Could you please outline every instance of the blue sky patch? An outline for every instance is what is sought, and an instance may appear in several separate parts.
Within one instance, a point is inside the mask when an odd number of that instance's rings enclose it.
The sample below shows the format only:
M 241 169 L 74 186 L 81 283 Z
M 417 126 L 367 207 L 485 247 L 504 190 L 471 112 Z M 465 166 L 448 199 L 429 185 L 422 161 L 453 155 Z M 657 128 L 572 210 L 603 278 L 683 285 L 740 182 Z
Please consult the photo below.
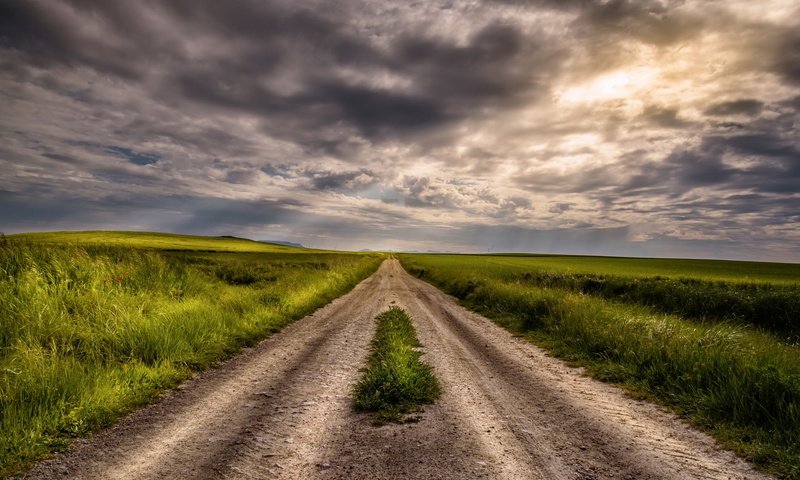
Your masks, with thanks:
M 110 153 L 123 158 L 136 165 L 151 165 L 157 163 L 161 158 L 160 156 L 155 154 L 136 151 L 128 148 L 116 146 L 109 146 L 106 150 Z

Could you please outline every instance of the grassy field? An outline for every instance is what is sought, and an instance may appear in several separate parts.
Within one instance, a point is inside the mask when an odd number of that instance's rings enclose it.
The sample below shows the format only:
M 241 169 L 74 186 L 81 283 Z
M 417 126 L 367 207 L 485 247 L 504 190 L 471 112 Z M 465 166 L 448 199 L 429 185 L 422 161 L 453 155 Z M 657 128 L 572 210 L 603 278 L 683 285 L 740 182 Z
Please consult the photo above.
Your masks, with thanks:
M 201 238 L 192 244 L 187 237 L 134 234 L 128 244 L 123 241 L 126 234 L 103 232 L 100 238 L 115 237 L 125 246 L 98 246 L 106 240 L 94 242 L 88 232 L 77 242 L 57 243 L 46 234 L 47 241 L 34 241 L 28 236 L 6 238 L 0 244 L 0 476 L 20 470 L 28 462 L 63 447 L 69 439 L 107 424 L 133 407 L 150 401 L 157 393 L 262 338 L 346 292 L 376 269 L 383 257 L 376 255 L 326 253 L 226 239 Z M 193 245 L 199 250 L 236 250 L 253 248 L 256 252 L 190 252 Z M 179 244 L 182 251 L 157 250 L 160 245 L 173 250 Z
M 786 478 L 800 478 L 800 346 L 790 340 L 798 334 L 797 313 L 780 310 L 793 307 L 800 292 L 800 266 L 791 265 L 704 261 L 555 257 L 436 255 L 399 255 L 405 269 L 463 300 L 464 305 L 488 316 L 511 331 L 526 336 L 564 358 L 587 367 L 590 374 L 601 379 L 624 384 L 634 392 L 670 406 L 686 418 L 709 431 L 730 448 L 764 468 Z M 692 304 L 693 292 L 698 292 L 699 305 L 707 295 L 711 302 L 726 299 L 714 312 L 737 310 L 737 316 L 678 314 L 680 305 Z M 743 315 L 751 305 L 771 302 L 787 320 L 778 334 L 766 318 Z M 755 315 L 766 315 L 767 310 L 759 310 Z
M 394 307 L 377 316 L 378 324 L 367 366 L 364 370 L 362 378 L 354 389 L 354 406 L 358 410 L 376 413 L 376 423 L 395 422 L 402 421 L 405 414 L 416 412 L 424 405 L 432 403 L 440 395 L 440 387 L 430 366 L 420 361 L 421 353 L 415 349 L 420 346 L 410 318 L 404 310 Z
M 67 231 L 65 232 L 43 232 L 8 235 L 8 239 L 14 241 L 23 241 L 50 244 L 70 244 L 84 246 L 113 246 L 167 250 L 209 251 L 232 252 L 290 253 L 304 252 L 309 253 L 321 252 L 319 250 L 305 249 L 289 246 L 254 241 L 246 239 L 231 237 L 209 237 L 164 233 L 144 232 L 108 231 Z
M 723 322 L 734 325 L 750 325 L 772 333 L 787 343 L 798 343 L 800 336 L 800 265 L 706 260 L 679 260 L 560 256 L 414 255 L 420 265 L 417 274 L 424 276 L 427 264 L 453 271 L 478 267 L 497 281 L 524 284 L 532 287 L 551 288 L 607 299 L 612 301 L 648 307 L 661 312 L 703 322 Z M 471 287 L 468 281 L 463 287 Z
M 470 262 L 483 261 L 486 266 L 496 272 L 502 269 L 507 274 L 512 275 L 519 272 L 544 271 L 563 273 L 573 273 L 611 275 L 617 275 L 627 277 L 646 277 L 687 278 L 738 283 L 765 283 L 778 284 L 782 283 L 797 284 L 800 280 L 800 264 L 693 259 L 672 259 L 551 255 L 510 254 L 512 255 L 463 255 L 474 259 Z

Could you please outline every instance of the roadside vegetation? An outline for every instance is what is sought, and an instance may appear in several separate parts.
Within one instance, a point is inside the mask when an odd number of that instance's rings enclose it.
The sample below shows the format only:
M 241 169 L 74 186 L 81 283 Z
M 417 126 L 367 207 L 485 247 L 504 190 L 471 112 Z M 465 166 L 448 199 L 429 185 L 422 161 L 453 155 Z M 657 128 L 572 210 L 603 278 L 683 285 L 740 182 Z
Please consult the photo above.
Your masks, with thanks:
M 159 392 L 247 346 L 340 296 L 374 271 L 383 259 L 378 255 L 322 253 L 286 247 L 271 253 L 217 253 L 188 251 L 164 251 L 159 249 L 35 242 L 12 237 L 0 241 L 0 477 L 20 470 L 26 463 L 65 446 L 69 439 L 106 425 L 135 406 L 150 402 Z M 201 250 L 224 249 L 227 239 L 205 239 L 198 244 Z
M 430 366 L 420 360 L 419 344 L 410 318 L 404 310 L 393 307 L 376 317 L 378 324 L 367 366 L 363 371 L 362 379 L 354 387 L 354 405 L 357 410 L 375 413 L 375 424 L 390 422 L 402 422 L 406 414 L 420 411 L 423 405 L 433 403 L 440 394 L 440 387 Z
M 587 367 L 589 373 L 599 379 L 625 384 L 633 393 L 667 404 L 695 424 L 708 430 L 727 446 L 754 463 L 785 478 L 800 478 L 800 346 L 797 342 L 796 294 L 800 291 L 800 266 L 768 264 L 765 270 L 744 261 L 738 265 L 706 263 L 713 275 L 701 269 L 692 277 L 691 268 L 671 259 L 670 275 L 642 273 L 654 265 L 650 259 L 603 259 L 587 261 L 582 257 L 560 257 L 563 265 L 533 267 L 529 257 L 504 257 L 437 255 L 400 255 L 404 268 L 459 298 L 464 305 L 491 318 L 514 333 L 524 335 L 563 358 Z M 619 264 L 642 262 L 631 270 L 637 273 L 625 275 Z M 603 273 L 600 262 L 608 261 L 610 273 Z M 762 311 L 752 305 L 767 305 Z M 685 305 L 707 310 L 698 312 Z
M 621 276 L 575 273 L 535 272 L 521 274 L 517 280 L 535 287 L 564 289 L 576 293 L 590 295 L 625 303 L 647 306 L 659 311 L 701 321 L 724 322 L 731 324 L 748 324 L 773 333 L 791 343 L 800 342 L 800 283 L 794 285 L 759 282 L 732 282 L 708 280 L 693 278 L 670 278 L 661 276 L 634 278 Z

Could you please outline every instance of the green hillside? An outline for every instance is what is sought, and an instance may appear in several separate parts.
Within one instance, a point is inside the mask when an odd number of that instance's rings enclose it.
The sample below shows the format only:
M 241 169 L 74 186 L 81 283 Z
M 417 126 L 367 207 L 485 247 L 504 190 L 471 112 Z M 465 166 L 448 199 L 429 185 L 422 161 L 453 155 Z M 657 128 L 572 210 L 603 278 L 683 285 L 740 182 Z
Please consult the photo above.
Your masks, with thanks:
M 66 244 L 109 246 L 121 246 L 167 250 L 217 251 L 224 252 L 255 252 L 278 253 L 309 253 L 320 252 L 320 250 L 309 249 L 259 242 L 246 239 L 230 237 L 210 237 L 152 232 L 118 231 L 64 231 L 62 232 L 42 232 L 18 234 L 6 236 L 10 240 L 23 240 L 36 242 Z

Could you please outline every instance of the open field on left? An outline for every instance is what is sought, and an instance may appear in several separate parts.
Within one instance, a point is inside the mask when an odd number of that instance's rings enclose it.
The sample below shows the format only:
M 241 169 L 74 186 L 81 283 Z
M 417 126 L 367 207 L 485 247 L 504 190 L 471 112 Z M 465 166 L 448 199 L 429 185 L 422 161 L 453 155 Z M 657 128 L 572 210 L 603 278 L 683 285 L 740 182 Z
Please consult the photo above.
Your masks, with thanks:
M 134 407 L 151 401 L 159 392 L 247 346 L 331 301 L 374 272 L 382 258 L 378 255 L 326 253 L 240 240 L 163 235 L 147 238 L 132 233 L 128 246 L 101 245 L 106 239 L 81 244 L 34 236 L 4 238 L 0 247 L 0 476 L 13 473 L 40 456 L 63 448 L 70 439 L 105 425 Z M 115 238 L 124 245 L 125 233 L 117 233 Z

